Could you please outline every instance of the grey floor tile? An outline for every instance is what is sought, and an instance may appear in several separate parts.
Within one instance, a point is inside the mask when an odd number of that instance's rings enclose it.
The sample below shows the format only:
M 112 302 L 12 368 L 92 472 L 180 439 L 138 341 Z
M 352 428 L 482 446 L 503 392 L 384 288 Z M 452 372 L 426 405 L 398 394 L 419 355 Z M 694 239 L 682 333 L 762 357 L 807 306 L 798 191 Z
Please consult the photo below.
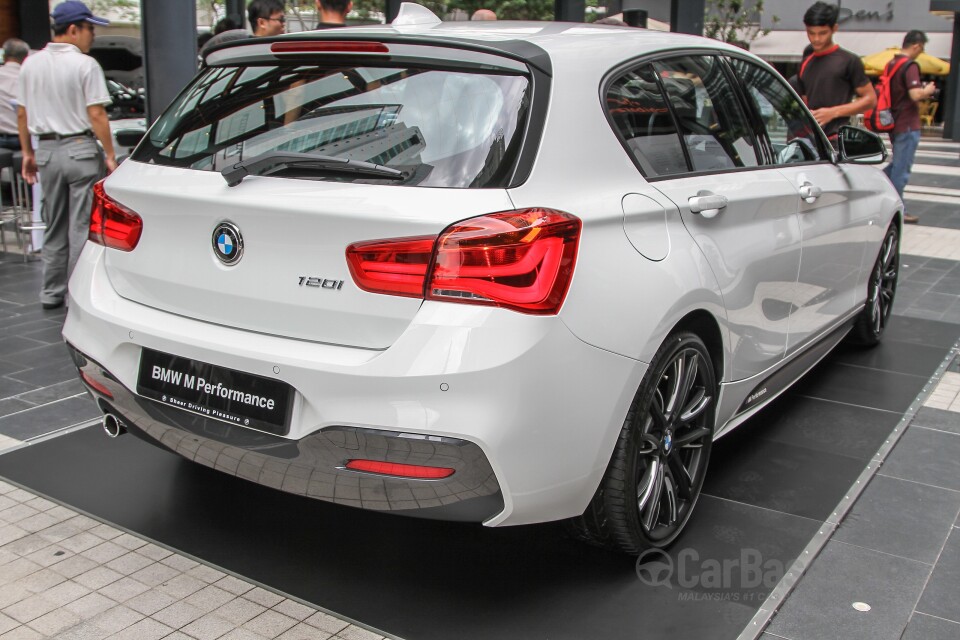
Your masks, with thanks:
M 960 435 L 960 413 L 942 410 L 929 407 L 921 407 L 913 419 L 910 425 L 914 425 L 942 431 L 946 431 Z
M 85 393 L 85 388 L 76 375 L 74 378 L 69 380 L 41 388 L 18 396 L 18 399 L 35 405 L 45 404 L 53 401 L 60 400 Z
M 903 635 L 901 640 L 957 640 L 960 636 L 960 623 L 955 622 L 918 613 L 914 613 Z
M 40 385 L 29 383 L 4 376 L 0 376 L 0 399 L 4 399 L 37 389 Z
M 62 331 L 62 327 L 58 326 L 49 326 L 36 328 L 32 331 L 22 333 L 23 337 L 34 340 L 50 344 L 58 344 L 63 342 Z
M 32 407 L 35 405 L 16 398 L 11 398 L 4 400 L 0 400 L 0 418 Z
M 916 608 L 917 611 L 953 621 L 960 622 L 960 569 L 960 530 L 954 528 L 951 533 L 935 566 Z
M 956 295 L 928 292 L 911 305 L 910 309 L 914 309 L 920 311 L 927 311 L 943 313 L 950 309 L 956 301 Z
M 9 416 L 0 419 L 0 434 L 21 440 L 45 434 L 58 429 L 82 423 L 98 417 L 101 413 L 87 395 L 41 406 Z
M 916 427 L 909 427 L 881 468 L 879 474 L 960 491 L 960 435 Z
M 934 565 L 960 509 L 960 492 L 952 491 L 879 475 L 874 477 L 834 535 L 835 540 Z
M 929 565 L 838 542 L 831 541 L 826 546 L 775 617 L 767 631 L 775 635 L 796 640 L 820 640 L 825 638 L 849 640 L 898 640 L 907 623 L 915 602 L 930 571 Z M 872 606 L 869 613 L 860 612 L 851 606 L 856 602 L 863 602 Z
M 27 364 L 35 367 L 41 364 L 47 364 L 55 362 L 59 362 L 70 361 L 70 357 L 69 352 L 65 344 L 61 343 L 53 344 L 47 344 L 34 341 L 37 345 L 29 350 L 19 352 L 5 356 L 5 359 L 13 362 Z
M 15 335 L 8 335 L 0 340 L 0 355 L 8 360 L 17 361 L 12 356 L 44 346 L 44 342 Z

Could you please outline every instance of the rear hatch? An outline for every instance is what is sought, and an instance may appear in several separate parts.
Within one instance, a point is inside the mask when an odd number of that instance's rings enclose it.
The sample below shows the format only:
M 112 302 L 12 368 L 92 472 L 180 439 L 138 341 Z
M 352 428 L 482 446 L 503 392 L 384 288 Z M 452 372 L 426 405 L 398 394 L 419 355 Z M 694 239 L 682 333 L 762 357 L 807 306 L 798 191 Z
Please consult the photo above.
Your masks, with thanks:
M 344 252 L 350 244 L 368 240 L 438 234 L 451 223 L 478 215 L 513 209 L 506 190 L 523 178 L 524 144 L 530 144 L 532 79 L 526 64 L 493 55 L 428 46 L 405 47 L 392 43 L 371 53 L 298 51 L 286 56 L 267 43 L 218 52 L 216 66 L 206 67 L 157 122 L 131 157 L 104 183 L 106 196 L 142 217 L 143 231 L 134 251 L 107 250 L 105 262 L 112 285 L 121 296 L 155 308 L 217 324 L 279 336 L 374 349 L 385 349 L 403 332 L 423 302 L 420 298 L 375 294 L 361 290 L 351 278 Z M 317 166 L 250 164 L 270 153 L 319 157 L 387 167 L 394 174 L 344 171 L 334 163 Z M 219 172 L 245 162 L 253 173 L 231 187 Z M 242 241 L 242 254 L 234 263 L 222 258 L 226 244 L 236 257 Z M 224 233 L 224 222 L 239 236 Z

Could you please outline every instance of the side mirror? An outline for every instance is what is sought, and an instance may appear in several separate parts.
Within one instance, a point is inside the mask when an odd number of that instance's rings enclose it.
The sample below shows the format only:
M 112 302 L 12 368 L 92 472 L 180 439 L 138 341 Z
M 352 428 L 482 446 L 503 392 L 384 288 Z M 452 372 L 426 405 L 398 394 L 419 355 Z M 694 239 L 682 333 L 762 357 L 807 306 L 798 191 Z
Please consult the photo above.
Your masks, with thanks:
M 860 128 L 849 126 L 841 126 L 838 135 L 840 162 L 854 162 L 860 164 L 880 164 L 887 159 L 886 147 L 878 134 Z
M 141 129 L 122 129 L 115 132 L 115 139 L 120 146 L 129 147 L 136 147 L 139 143 L 145 134 L 145 131 Z

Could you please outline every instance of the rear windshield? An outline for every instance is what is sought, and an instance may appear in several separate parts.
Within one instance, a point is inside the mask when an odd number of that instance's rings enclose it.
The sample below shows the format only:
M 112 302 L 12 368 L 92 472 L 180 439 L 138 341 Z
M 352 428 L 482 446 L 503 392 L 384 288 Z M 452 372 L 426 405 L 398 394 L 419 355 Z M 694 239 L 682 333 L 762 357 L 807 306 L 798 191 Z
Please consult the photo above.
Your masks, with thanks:
M 213 172 L 267 152 L 298 152 L 364 161 L 402 170 L 404 179 L 388 183 L 456 188 L 505 187 L 509 182 L 521 145 L 528 113 L 530 84 L 526 76 L 429 68 L 294 65 L 216 67 L 205 69 L 160 118 L 131 157 L 137 161 Z M 312 175 L 301 170 L 288 174 L 300 178 L 375 183 L 385 183 L 377 176 Z

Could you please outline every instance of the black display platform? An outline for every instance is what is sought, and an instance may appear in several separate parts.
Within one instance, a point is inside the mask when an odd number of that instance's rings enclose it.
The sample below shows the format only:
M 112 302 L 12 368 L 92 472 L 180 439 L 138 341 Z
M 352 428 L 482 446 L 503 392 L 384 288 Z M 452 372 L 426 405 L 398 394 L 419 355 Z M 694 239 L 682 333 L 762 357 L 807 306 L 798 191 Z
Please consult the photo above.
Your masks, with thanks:
M 737 569 L 715 585 L 705 578 L 715 563 L 742 564 L 745 551 L 762 560 L 770 576 L 793 562 L 893 428 L 957 339 L 957 325 L 896 317 L 884 344 L 871 352 L 841 347 L 784 397 L 716 444 L 704 494 L 688 530 L 669 552 L 675 568 L 684 556 L 696 585 L 652 586 L 638 576 L 633 560 L 567 540 L 555 524 L 489 530 L 479 526 L 424 521 L 356 510 L 285 495 L 190 463 L 129 436 L 109 441 L 97 426 L 1 455 L 0 476 L 137 533 L 324 608 L 409 640 L 440 638 L 545 638 L 737 637 L 768 594 L 768 585 L 743 582 Z

